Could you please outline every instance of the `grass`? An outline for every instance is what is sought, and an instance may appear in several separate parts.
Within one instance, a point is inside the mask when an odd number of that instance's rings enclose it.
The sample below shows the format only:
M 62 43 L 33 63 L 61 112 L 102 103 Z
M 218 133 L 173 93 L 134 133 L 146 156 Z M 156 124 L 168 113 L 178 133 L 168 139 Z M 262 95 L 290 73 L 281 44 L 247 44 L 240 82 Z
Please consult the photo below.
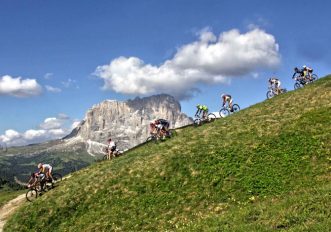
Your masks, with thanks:
M 57 169 L 55 171 L 60 173 L 64 175 L 82 168 L 88 166 L 96 160 L 85 152 L 78 153 L 74 151 L 63 151 L 43 152 L 37 153 L 34 155 L 21 155 L 30 153 L 29 148 L 33 146 L 32 150 L 36 149 L 39 145 L 35 145 L 31 146 L 9 148 L 6 155 L 4 154 L 0 154 L 0 178 L 14 183 L 14 176 L 16 176 L 20 181 L 25 182 L 29 179 L 31 172 L 37 171 L 37 164 L 42 162 L 43 163 L 48 163 Z M 8 154 L 17 154 L 10 156 Z M 42 143 L 40 146 L 45 146 Z
M 0 207 L 1 207 L 11 200 L 15 198 L 21 194 L 22 194 L 27 190 L 17 190 L 15 191 L 9 188 L 4 188 L 6 189 L 1 189 L 0 192 Z
M 174 138 L 158 144 L 150 143 L 132 150 L 125 155 L 114 160 L 94 164 L 75 173 L 58 188 L 46 194 L 32 204 L 25 204 L 6 224 L 5 231 L 39 231 L 43 230 L 58 231 L 270 231 L 274 230 L 303 231 L 329 231 L 331 214 L 329 204 L 331 188 L 330 182 L 331 176 L 331 125 L 331 75 L 301 89 L 290 92 L 262 102 L 229 117 L 197 128 L 189 127 L 179 130 Z

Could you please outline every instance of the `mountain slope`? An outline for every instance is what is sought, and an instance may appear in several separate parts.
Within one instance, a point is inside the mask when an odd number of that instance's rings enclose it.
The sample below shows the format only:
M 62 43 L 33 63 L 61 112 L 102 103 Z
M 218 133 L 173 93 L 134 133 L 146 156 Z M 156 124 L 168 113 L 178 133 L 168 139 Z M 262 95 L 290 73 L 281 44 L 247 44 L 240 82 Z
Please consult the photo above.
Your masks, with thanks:
M 232 116 L 198 128 L 190 127 L 179 130 L 176 137 L 159 144 L 150 143 L 140 147 L 113 161 L 98 163 L 75 173 L 58 188 L 46 194 L 33 204 L 25 204 L 7 223 L 5 231 L 49 230 L 54 231 L 167 231 L 265 231 L 286 229 L 296 231 L 327 231 L 331 226 L 331 210 L 329 206 L 331 187 L 331 142 L 331 75 L 301 89 L 290 92 L 255 105 Z
M 91 143 L 99 146 L 95 147 L 91 147 L 90 139 L 105 145 L 109 137 L 116 141 L 119 149 L 124 150 L 131 148 L 145 141 L 148 135 L 149 122 L 157 118 L 164 118 L 169 120 L 171 128 L 183 126 L 192 123 L 192 119 L 182 113 L 180 104 L 174 97 L 164 94 L 160 94 L 147 97 L 124 101 L 107 100 L 95 105 L 88 110 L 84 120 L 67 136 L 63 139 L 59 140 L 55 140 L 43 143 L 19 147 L 11 147 L 6 150 L 0 149 L 0 178 L 13 182 L 15 177 L 22 181 L 27 181 L 30 173 L 36 169 L 36 165 L 41 162 L 51 164 L 59 173 L 66 174 L 78 170 L 89 165 L 104 155 L 100 148 L 99 143 Z

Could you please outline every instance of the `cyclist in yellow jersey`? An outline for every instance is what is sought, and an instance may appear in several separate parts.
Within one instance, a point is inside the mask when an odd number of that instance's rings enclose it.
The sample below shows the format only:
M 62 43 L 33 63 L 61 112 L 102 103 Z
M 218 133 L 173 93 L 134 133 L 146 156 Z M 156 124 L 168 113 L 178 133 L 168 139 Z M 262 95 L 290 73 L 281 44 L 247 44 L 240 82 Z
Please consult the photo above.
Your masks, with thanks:
M 53 180 L 52 173 L 52 166 L 48 164 L 44 164 L 40 163 L 38 165 L 39 172 L 38 174 L 44 173 L 46 175 L 46 179 L 49 180 Z
M 312 75 L 313 69 L 305 65 L 303 65 L 302 70 L 304 77 L 305 78 L 311 81 L 312 81 Z

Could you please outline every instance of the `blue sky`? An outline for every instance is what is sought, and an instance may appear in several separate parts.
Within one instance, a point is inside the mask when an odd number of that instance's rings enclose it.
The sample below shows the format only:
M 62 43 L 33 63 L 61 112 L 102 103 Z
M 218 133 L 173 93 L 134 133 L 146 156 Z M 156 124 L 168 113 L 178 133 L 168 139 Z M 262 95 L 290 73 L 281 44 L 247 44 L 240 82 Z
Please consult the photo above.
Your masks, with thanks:
M 20 82 L 30 78 L 30 82 L 17 84 L 22 88 L 36 87 L 29 92 L 15 93 L 0 88 L 0 136 L 5 134 L 9 129 L 19 133 L 6 136 L 24 142 L 23 134 L 30 129 L 30 135 L 38 139 L 52 138 L 62 132 L 58 129 L 67 128 L 66 133 L 72 123 L 83 118 L 87 109 L 93 105 L 106 99 L 126 100 L 137 95 L 149 95 L 160 92 L 168 92 L 173 94 L 186 93 L 180 96 L 183 111 L 193 117 L 196 103 L 207 104 L 212 112 L 220 109 L 220 96 L 222 92 L 230 93 L 238 104 L 245 107 L 264 100 L 267 89 L 267 79 L 273 75 L 280 77 L 283 86 L 289 90 L 293 89 L 292 73 L 295 66 L 307 65 L 312 67 L 320 77 L 330 73 L 331 49 L 329 45 L 331 38 L 331 22 L 329 14 L 331 3 L 322 0 L 316 1 L 238 1 L 234 0 L 168 1 L 147 0 L 137 1 L 49 1 L 25 0 L 19 1 L 1 0 L 0 7 L 0 79 L 10 75 L 10 82 L 21 76 Z M 169 73 L 177 72 L 175 78 L 181 78 L 181 74 L 193 66 L 202 64 L 181 50 L 187 45 L 199 44 L 201 35 L 209 36 L 208 44 L 216 44 L 220 35 L 237 29 L 237 37 L 244 36 L 249 37 L 254 29 L 257 34 L 254 38 L 262 38 L 248 48 L 254 50 L 256 43 L 266 43 L 266 53 L 259 58 L 259 62 L 253 64 L 248 60 L 236 60 L 231 56 L 238 51 L 234 45 L 229 48 L 229 60 L 212 60 L 207 66 L 203 64 L 196 75 L 187 74 L 187 79 L 173 82 L 175 87 L 160 87 Z M 148 79 L 136 80 L 129 90 L 119 82 L 124 75 L 137 75 L 142 72 Z M 149 84 L 156 78 L 163 75 L 158 84 Z M 128 65 L 136 69 L 133 73 L 126 72 Z M 146 88 L 135 89 L 142 80 Z M 207 53 L 203 53 L 200 58 L 208 60 Z M 199 89 L 198 93 L 184 88 Z M 96 72 L 97 67 L 103 67 L 101 71 Z M 165 65 L 166 61 L 170 61 L 169 67 Z M 46 134 L 52 129 L 52 136 Z M 118 71 L 116 64 L 123 68 Z

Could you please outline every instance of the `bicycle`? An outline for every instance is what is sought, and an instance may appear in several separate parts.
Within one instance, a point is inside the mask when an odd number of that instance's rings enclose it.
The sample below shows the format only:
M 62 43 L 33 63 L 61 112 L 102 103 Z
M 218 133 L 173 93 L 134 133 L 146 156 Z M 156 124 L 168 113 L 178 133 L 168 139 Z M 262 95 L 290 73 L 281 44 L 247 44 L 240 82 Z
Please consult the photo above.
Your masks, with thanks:
M 267 99 L 271 99 L 273 97 L 283 93 L 285 93 L 288 91 L 285 89 L 281 89 L 278 91 L 274 88 L 270 87 L 267 89 L 269 89 L 266 95 L 267 97 Z
M 109 151 L 108 147 L 104 149 L 105 154 L 102 159 L 105 160 L 111 160 L 111 159 L 119 156 L 123 154 L 123 151 L 121 151 L 117 148 L 113 151 L 111 155 L 109 155 Z
M 213 113 L 209 113 L 207 116 L 203 117 L 200 116 L 200 114 L 196 114 L 195 117 L 194 122 L 194 126 L 197 126 L 195 127 L 202 125 L 203 123 L 207 123 L 212 122 L 216 120 L 216 115 Z
M 61 181 L 62 181 L 62 175 L 58 173 L 54 173 L 52 174 L 53 180 L 46 180 L 45 177 L 35 177 L 30 179 L 27 186 L 29 189 L 26 193 L 26 198 L 29 202 L 33 202 L 37 197 L 42 195 L 43 192 L 46 192 L 52 189 Z M 33 180 L 33 184 L 29 184 L 32 182 Z M 37 178 L 37 180 L 34 179 Z
M 145 142 L 154 141 L 156 143 L 161 140 L 164 140 L 166 138 L 171 138 L 173 134 L 174 133 L 170 130 L 166 131 L 162 129 L 163 130 L 158 130 L 156 127 L 150 134 L 150 135 L 146 140 Z
M 225 117 L 229 116 L 231 113 L 235 113 L 239 111 L 240 111 L 240 106 L 237 104 L 233 104 L 232 107 L 232 111 L 229 105 L 222 107 L 219 112 L 220 117 L 224 118 Z
M 315 74 L 311 74 L 309 78 L 309 75 L 305 76 L 302 76 L 302 74 L 297 72 L 295 72 L 292 77 L 296 82 L 295 81 L 294 88 L 295 90 L 300 88 L 306 85 L 307 84 L 311 83 L 317 80 L 318 78 L 319 77 Z

